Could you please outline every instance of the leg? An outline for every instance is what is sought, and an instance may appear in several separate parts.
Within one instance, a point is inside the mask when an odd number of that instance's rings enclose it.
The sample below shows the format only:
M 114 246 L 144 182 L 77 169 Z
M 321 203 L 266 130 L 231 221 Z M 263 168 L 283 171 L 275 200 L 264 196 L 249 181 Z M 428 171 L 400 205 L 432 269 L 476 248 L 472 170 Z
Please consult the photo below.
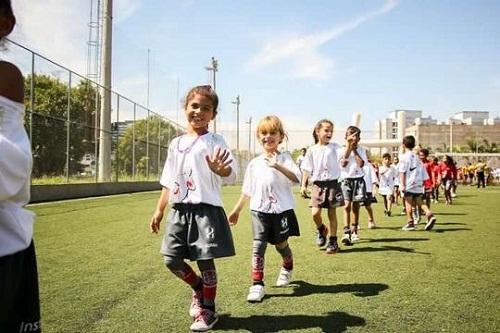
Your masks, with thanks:
M 265 294 L 263 278 L 264 278 L 264 272 L 265 252 L 267 248 L 267 242 L 260 240 L 253 240 L 252 266 L 252 278 L 253 282 L 251 287 L 249 288 L 249 292 L 247 298 L 247 302 L 261 302 Z
M 328 233 L 328 228 L 323 224 L 321 214 L 321 208 L 319 207 L 312 207 L 312 212 L 313 220 L 316 225 L 317 231 L 317 235 L 316 244 L 320 247 L 324 246 L 326 242 L 326 240 Z
M 218 320 L 218 316 L 215 310 L 215 301 L 217 286 L 217 276 L 214 261 L 212 258 L 207 260 L 198 260 L 197 263 L 201 273 L 203 286 L 203 294 L 202 309 L 198 316 L 196 316 L 194 321 L 190 328 L 193 331 L 206 331 L 212 328 Z
M 412 210 L 414 202 L 413 201 L 413 197 L 405 194 L 403 198 L 403 202 L 405 207 L 407 219 L 407 223 L 402 229 L 405 231 L 410 231 L 415 230 L 415 228 L 413 218 L 413 214 Z
M 352 245 L 351 238 L 350 222 L 351 216 L 350 216 L 352 208 L 352 202 L 348 200 L 345 200 L 345 204 L 343 209 L 344 229 L 344 234 L 342 238 L 342 243 L 345 245 Z
M 329 223 L 330 227 L 330 236 L 335 237 L 337 236 L 338 222 L 337 218 L 336 209 L 335 207 L 331 208 L 328 208 L 327 212 L 328 212 Z
M 287 241 L 277 244 L 275 247 L 277 251 L 281 256 L 283 261 L 282 263 L 282 267 L 279 274 L 278 278 L 276 282 L 276 286 L 285 286 L 289 284 L 292 276 L 293 266 L 293 257 L 292 252 L 289 246 Z

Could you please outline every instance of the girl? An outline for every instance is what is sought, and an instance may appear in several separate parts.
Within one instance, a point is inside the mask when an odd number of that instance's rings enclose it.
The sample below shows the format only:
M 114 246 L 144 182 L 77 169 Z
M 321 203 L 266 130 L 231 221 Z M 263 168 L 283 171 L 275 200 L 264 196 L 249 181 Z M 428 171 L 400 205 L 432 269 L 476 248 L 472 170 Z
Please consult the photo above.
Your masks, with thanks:
M 337 150 L 341 148 L 338 144 L 330 142 L 333 134 L 334 126 L 330 120 L 322 119 L 316 125 L 313 131 L 313 136 L 315 144 L 308 149 L 301 167 L 303 173 L 302 177 L 301 194 L 303 197 L 307 197 L 307 186 L 308 182 L 312 183 L 311 201 L 310 201 L 312 217 L 317 229 L 317 237 L 316 244 L 320 247 L 324 246 L 327 240 L 328 232 L 328 228 L 322 223 L 321 208 L 327 209 L 330 229 L 330 234 L 326 249 L 326 254 L 333 254 L 338 252 L 339 248 L 337 240 L 337 224 L 336 207 L 340 207 L 344 204 L 344 200 L 338 180 L 340 176 L 340 169 Z
M 399 176 L 395 178 L 394 183 L 394 201 L 395 205 L 399 205 L 399 198 L 401 195 L 401 193 L 399 189 L 400 185 Z M 399 157 L 396 155 L 395 157 L 394 155 L 392 167 L 396 170 L 399 170 Z M 402 215 L 405 215 L 406 213 L 405 214 L 404 201 L 403 204 L 403 211 Z
M 399 177 L 398 171 L 391 164 L 391 153 L 384 153 L 383 156 L 382 165 L 379 169 L 380 180 L 379 193 L 383 197 L 384 207 L 384 215 L 391 217 L 391 211 L 394 191 L 395 179 Z
M 33 235 L 34 214 L 24 208 L 30 198 L 30 177 L 32 166 L 32 160 L 29 140 L 23 125 L 24 111 L 24 89 L 23 76 L 16 66 L 8 62 L 0 61 L 0 332 L 40 332 L 40 310 L 37 267 Z M 13 29 L 16 21 L 12 9 L 10 0 L 0 0 L 0 45 L 3 38 L 9 35 Z
M 451 194 L 453 183 L 456 178 L 456 168 L 452 157 L 448 155 L 445 155 L 439 168 L 440 174 L 440 183 L 444 189 L 444 194 L 447 206 L 452 204 L 452 194 Z
M 295 204 L 291 187 L 294 183 L 298 183 L 301 177 L 300 171 L 289 153 L 279 153 L 278 147 L 286 137 L 283 126 L 279 118 L 275 116 L 267 116 L 257 124 L 256 135 L 263 148 L 264 153 L 250 161 L 246 170 L 242 190 L 242 194 L 229 216 L 229 223 L 236 226 L 241 210 L 250 197 L 250 204 L 253 234 L 253 248 L 252 273 L 253 285 L 250 287 L 247 302 L 261 302 L 265 294 L 264 287 L 264 260 L 267 243 L 275 245 L 276 249 L 283 259 L 282 266 L 275 286 L 287 286 L 291 280 L 293 269 L 293 260 L 292 253 L 287 240 L 289 236 L 300 236 L 299 227 L 293 208 Z
M 363 168 L 368 162 L 366 150 L 358 145 L 361 131 L 357 126 L 349 126 L 346 131 L 346 144 L 340 153 L 341 160 L 340 161 L 341 168 L 342 188 L 343 195 L 345 202 L 343 214 L 344 220 L 344 235 L 341 242 L 346 245 L 352 245 L 352 241 L 359 241 L 358 227 L 360 203 L 366 201 L 366 185 L 364 179 L 364 172 Z M 350 228 L 351 220 L 351 211 L 353 215 L 353 220 L 352 229 Z
M 237 167 L 230 150 L 223 138 L 219 135 L 208 132 L 208 125 L 217 115 L 218 98 L 211 86 L 199 86 L 189 90 L 184 103 L 184 111 L 187 121 L 187 133 L 172 140 L 169 146 L 167 157 L 160 183 L 163 187 L 155 212 L 150 222 L 151 232 L 158 233 L 165 209 L 169 201 L 173 204 L 167 219 L 168 223 L 160 252 L 164 255 L 165 263 L 168 269 L 193 289 L 192 302 L 188 313 L 195 319 L 190 328 L 194 331 L 206 331 L 212 328 L 218 319 L 215 307 L 215 300 L 217 284 L 217 276 L 214 262 L 215 258 L 230 256 L 235 254 L 232 236 L 222 204 L 220 192 L 223 177 L 228 181 L 234 181 Z M 196 261 L 202 276 L 197 275 L 184 259 Z

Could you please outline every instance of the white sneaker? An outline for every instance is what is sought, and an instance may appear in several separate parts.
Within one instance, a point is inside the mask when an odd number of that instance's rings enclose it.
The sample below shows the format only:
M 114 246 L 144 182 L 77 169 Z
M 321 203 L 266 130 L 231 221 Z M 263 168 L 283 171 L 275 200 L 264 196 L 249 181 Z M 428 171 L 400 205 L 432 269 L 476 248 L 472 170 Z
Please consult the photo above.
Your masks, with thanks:
M 412 231 L 416 230 L 415 225 L 410 223 L 407 223 L 406 225 L 402 227 L 402 230 L 405 231 Z
M 254 285 L 249 288 L 249 292 L 247 297 L 247 301 L 250 302 L 254 303 L 255 302 L 261 302 L 265 294 L 264 286 L 259 284 L 255 284 L 257 285 Z
M 283 267 L 281 267 L 279 275 L 276 282 L 276 286 L 281 287 L 286 286 L 290 283 L 292 276 L 293 270 L 288 270 Z
M 204 332 L 209 330 L 212 329 L 215 324 L 218 320 L 218 316 L 217 313 L 207 309 L 202 309 L 202 310 L 196 317 L 193 323 L 190 327 L 191 330 L 197 332 Z
M 357 234 L 359 233 L 352 233 L 351 236 L 351 240 L 352 242 L 359 241 L 360 239 L 359 235 Z

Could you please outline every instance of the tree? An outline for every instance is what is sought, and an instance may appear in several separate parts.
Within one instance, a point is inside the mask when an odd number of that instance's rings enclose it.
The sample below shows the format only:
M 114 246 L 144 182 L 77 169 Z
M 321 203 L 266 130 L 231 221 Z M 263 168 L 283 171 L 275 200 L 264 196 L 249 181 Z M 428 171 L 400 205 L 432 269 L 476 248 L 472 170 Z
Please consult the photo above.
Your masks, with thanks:
M 168 146 L 173 138 L 181 134 L 180 130 L 176 129 L 172 124 L 159 116 L 154 115 L 145 119 L 139 120 L 129 126 L 124 133 L 118 133 L 117 156 L 114 167 L 116 173 L 117 169 L 120 173 L 133 174 L 133 158 L 135 154 L 135 174 L 149 175 L 149 173 L 156 174 L 161 168 L 165 160 Z M 146 147 L 149 141 L 149 149 Z
M 32 133 L 31 139 L 34 163 L 33 168 L 33 175 L 37 177 L 45 175 L 63 175 L 66 165 L 67 128 L 68 122 L 68 85 L 53 77 L 46 75 L 29 75 L 25 81 L 25 104 L 29 112 L 26 112 L 25 121 L 28 132 Z M 71 89 L 70 112 L 70 120 L 69 124 L 70 134 L 69 146 L 70 174 L 78 171 L 80 167 L 80 161 L 85 152 L 92 151 L 93 129 L 95 125 L 96 99 L 97 94 L 88 81 L 80 81 L 76 87 Z M 30 98 L 32 93 L 34 93 L 34 105 L 31 109 Z M 34 83 L 34 92 L 30 90 L 32 79 Z M 30 117 L 33 118 L 30 124 Z

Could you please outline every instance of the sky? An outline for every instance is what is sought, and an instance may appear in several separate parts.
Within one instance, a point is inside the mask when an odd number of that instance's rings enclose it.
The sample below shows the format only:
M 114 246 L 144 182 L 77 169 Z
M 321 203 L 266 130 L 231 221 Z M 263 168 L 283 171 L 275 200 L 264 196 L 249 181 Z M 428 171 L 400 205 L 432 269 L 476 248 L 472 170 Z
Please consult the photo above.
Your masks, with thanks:
M 339 130 L 350 125 L 355 113 L 361 113 L 361 128 L 368 133 L 374 130 L 376 121 L 387 117 L 389 112 L 398 109 L 422 110 L 424 115 L 444 121 L 454 113 L 466 110 L 490 111 L 490 117 L 500 117 L 500 1 L 492 0 L 357 0 L 321 0 L 311 1 L 289 0 L 258 1 L 242 0 L 114 0 L 113 29 L 113 89 L 139 103 L 147 105 L 148 65 L 148 49 L 150 50 L 149 105 L 153 110 L 183 124 L 183 114 L 179 110 L 180 100 L 190 87 L 211 82 L 211 73 L 205 69 L 214 57 L 220 62 L 216 78 L 220 104 L 217 126 L 219 130 L 235 131 L 236 125 L 236 107 L 232 102 L 240 95 L 240 129 L 250 117 L 255 121 L 269 114 L 279 115 L 290 134 L 311 132 L 316 122 L 323 118 L 331 119 Z M 19 23 L 11 37 L 15 41 L 79 73 L 86 74 L 89 28 L 90 0 L 14 0 L 13 4 Z

